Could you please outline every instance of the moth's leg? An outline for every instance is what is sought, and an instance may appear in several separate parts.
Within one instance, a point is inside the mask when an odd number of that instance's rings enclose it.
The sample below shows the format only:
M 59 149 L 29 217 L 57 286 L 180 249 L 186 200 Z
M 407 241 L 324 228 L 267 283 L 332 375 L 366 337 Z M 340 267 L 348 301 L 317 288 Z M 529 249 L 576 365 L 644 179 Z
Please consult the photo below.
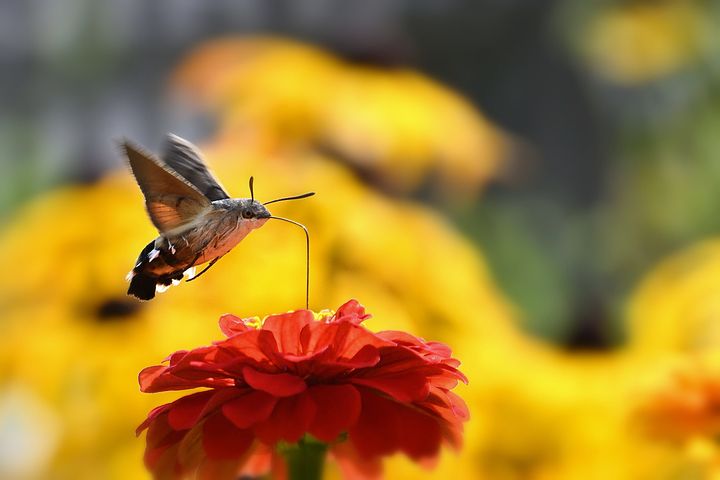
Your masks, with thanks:
M 207 266 L 196 275 L 192 278 L 191 278 L 185 281 L 189 282 L 194 280 L 198 278 L 203 274 L 218 261 L 221 257 L 216 257 L 216 258 L 209 262 Z
M 161 235 L 158 239 L 160 241 L 156 242 L 155 249 L 160 251 L 162 258 L 167 261 L 169 256 L 170 257 L 175 254 L 175 249 L 171 242 L 169 238 Z M 169 264 L 173 265 L 171 258 Z
M 163 247 L 168 250 L 171 254 L 175 254 L 177 252 L 176 251 L 175 247 L 171 241 L 168 237 L 163 235 L 161 237 L 164 243 L 156 247 L 157 248 L 162 249 Z

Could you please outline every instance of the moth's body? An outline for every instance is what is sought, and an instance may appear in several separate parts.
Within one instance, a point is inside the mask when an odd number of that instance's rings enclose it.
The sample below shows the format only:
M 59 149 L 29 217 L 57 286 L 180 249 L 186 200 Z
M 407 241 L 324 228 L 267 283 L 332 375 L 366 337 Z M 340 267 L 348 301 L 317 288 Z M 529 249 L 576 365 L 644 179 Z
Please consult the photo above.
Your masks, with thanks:
M 170 285 L 173 280 L 180 280 L 185 272 L 196 266 L 209 262 L 226 254 L 248 235 L 251 231 L 260 227 L 267 221 L 270 215 L 264 207 L 256 201 L 249 199 L 227 199 L 215 201 L 190 224 L 178 229 L 169 231 L 159 236 L 142 251 L 133 270 L 135 274 L 141 273 L 157 277 L 161 285 Z M 250 218 L 243 218 L 249 211 L 254 215 Z
M 271 216 L 264 205 L 253 199 L 231 198 L 208 170 L 195 146 L 175 135 L 169 135 L 163 156 L 158 157 L 126 141 L 123 145 L 134 175 L 144 195 L 146 208 L 153 223 L 161 234 L 143 249 L 128 277 L 131 283 L 127 293 L 143 300 L 154 298 L 156 291 L 162 291 L 174 282 L 180 281 L 185 273 L 195 279 L 247 236 L 253 230 L 262 226 Z M 194 267 L 209 262 L 208 266 L 195 277 L 191 272 Z M 296 198 L 303 198 L 312 194 L 308 194 L 274 201 Z

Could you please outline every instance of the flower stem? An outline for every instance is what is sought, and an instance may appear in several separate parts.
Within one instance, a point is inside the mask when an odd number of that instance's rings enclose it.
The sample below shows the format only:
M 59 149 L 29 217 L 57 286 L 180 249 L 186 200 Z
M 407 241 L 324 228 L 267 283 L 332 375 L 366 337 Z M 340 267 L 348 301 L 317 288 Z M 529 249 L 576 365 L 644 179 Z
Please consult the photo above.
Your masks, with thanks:
M 325 458 L 327 450 L 327 445 L 307 435 L 297 443 L 281 447 L 280 452 L 284 457 L 287 463 L 288 468 L 289 480 L 320 480 L 322 477 Z

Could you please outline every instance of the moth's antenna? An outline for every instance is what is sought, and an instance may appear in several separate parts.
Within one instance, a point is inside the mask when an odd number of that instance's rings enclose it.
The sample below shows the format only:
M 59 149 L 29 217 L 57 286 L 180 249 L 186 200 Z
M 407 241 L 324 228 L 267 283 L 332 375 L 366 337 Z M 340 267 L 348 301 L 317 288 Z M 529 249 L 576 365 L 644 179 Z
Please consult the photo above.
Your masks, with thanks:
M 254 201 L 254 179 L 252 175 L 249 179 L 249 187 L 251 195 L 251 201 Z
M 286 218 L 282 217 L 272 216 L 268 218 L 281 220 L 298 226 L 303 229 L 306 237 L 306 309 L 309 309 L 309 293 L 310 271 L 309 263 L 310 247 L 310 242 L 309 233 L 306 227 L 302 224 Z
M 263 203 L 263 205 L 266 205 L 282 201 L 293 200 L 301 199 L 309 197 L 315 195 L 315 192 L 309 192 L 307 193 L 295 196 L 285 197 L 277 199 Z M 273 217 L 276 218 L 278 217 Z

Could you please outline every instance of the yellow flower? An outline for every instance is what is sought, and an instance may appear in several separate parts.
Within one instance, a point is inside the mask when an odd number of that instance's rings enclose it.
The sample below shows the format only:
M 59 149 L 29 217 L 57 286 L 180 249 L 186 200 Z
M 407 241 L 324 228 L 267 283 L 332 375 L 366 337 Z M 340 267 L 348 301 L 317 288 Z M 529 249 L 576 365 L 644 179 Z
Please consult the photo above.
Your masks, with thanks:
M 174 88 L 194 100 L 211 107 L 217 112 L 224 129 L 232 136 L 247 135 L 269 141 L 273 145 L 282 145 L 310 137 L 318 129 L 321 108 L 330 93 L 334 91 L 342 68 L 340 62 L 331 55 L 313 47 L 289 40 L 269 37 L 230 37 L 202 44 L 183 61 L 173 76 Z
M 383 187 L 406 193 L 418 190 L 436 175 L 435 181 L 442 187 L 456 189 L 448 193 L 459 194 L 458 188 L 470 193 L 493 177 L 498 170 L 504 154 L 505 145 L 498 131 L 461 96 L 412 70 L 383 70 L 375 68 L 347 66 L 345 75 L 331 99 L 324 105 L 323 122 L 318 137 L 319 143 L 368 174 Z
M 592 68 L 602 75 L 615 82 L 630 85 L 643 83 L 675 73 L 697 59 L 703 47 L 704 36 L 707 32 L 707 24 L 704 20 L 703 6 L 699 3 L 679 0 L 660 2 L 628 2 L 610 7 L 600 13 L 589 27 L 584 49 Z
M 629 347 L 639 354 L 655 356 L 676 352 L 690 352 L 717 349 L 720 345 L 720 240 L 709 240 L 672 256 L 650 272 L 632 296 L 628 308 Z
M 632 409 L 629 416 L 628 426 L 647 443 L 672 452 L 676 458 L 673 472 L 676 478 L 702 478 L 715 479 L 720 478 L 720 449 L 716 439 L 720 428 L 720 418 L 717 407 L 720 400 L 720 350 L 698 354 L 671 355 L 663 359 L 653 359 L 652 365 L 639 375 L 633 393 Z
M 564 354 L 548 349 L 518 345 L 513 354 L 506 352 L 492 364 L 465 366 L 468 371 L 480 376 L 481 385 L 474 388 L 472 392 L 479 392 L 474 400 L 467 398 L 480 423 L 472 426 L 477 437 L 467 446 L 474 451 L 474 470 L 480 478 L 505 479 L 634 479 L 672 479 L 699 470 L 706 473 L 707 468 L 688 455 L 683 447 L 649 437 L 635 427 L 635 411 L 640 381 L 652 367 L 652 363 L 639 361 L 637 357 L 623 353 L 585 354 Z M 480 372 L 491 377 L 485 379 Z
M 643 428 L 650 434 L 658 437 L 679 440 L 687 440 L 697 436 L 703 436 L 709 438 L 717 437 L 720 432 L 720 370 L 720 350 L 699 356 L 688 356 L 673 360 L 670 365 L 659 368 L 655 376 L 650 378 L 644 387 L 638 407 L 638 420 Z
M 368 179 L 393 191 L 409 193 L 429 185 L 445 189 L 444 193 L 455 196 L 477 192 L 499 169 L 507 147 L 504 136 L 466 100 L 448 88 L 412 70 L 354 66 L 319 49 L 288 40 L 250 37 L 224 39 L 202 45 L 180 66 L 174 78 L 176 88 L 205 104 L 221 110 L 222 135 L 260 141 L 270 150 L 296 145 L 330 151 L 338 159 L 348 162 Z

